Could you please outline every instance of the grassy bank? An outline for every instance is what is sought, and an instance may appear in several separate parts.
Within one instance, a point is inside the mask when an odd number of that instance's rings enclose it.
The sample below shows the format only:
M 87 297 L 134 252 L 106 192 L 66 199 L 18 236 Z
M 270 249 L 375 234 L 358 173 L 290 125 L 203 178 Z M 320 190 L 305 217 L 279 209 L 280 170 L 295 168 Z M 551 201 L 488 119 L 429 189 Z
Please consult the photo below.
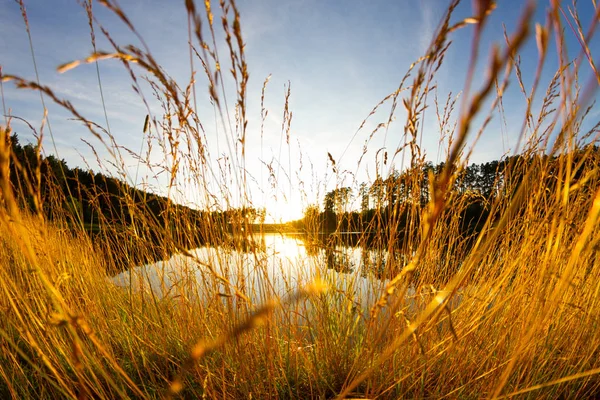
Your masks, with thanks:
M 373 222 L 385 217 L 386 234 L 380 237 L 380 247 L 412 256 L 404 264 L 389 256 L 382 276 L 369 278 L 382 285 L 377 303 L 365 310 L 354 294 L 360 278 L 351 278 L 343 289 L 329 280 L 325 265 L 312 265 L 318 276 L 304 287 L 293 287 L 285 298 L 277 298 L 267 278 L 255 286 L 234 285 L 212 265 L 201 265 L 208 271 L 202 289 L 209 299 L 193 296 L 194 264 L 190 262 L 189 278 L 176 282 L 169 297 L 159 298 L 136 287 L 117 287 L 109 281 L 105 271 L 118 270 L 124 256 L 133 265 L 141 253 L 155 254 L 156 249 L 144 249 L 146 233 L 168 255 L 175 249 L 186 254 L 186 239 L 193 243 L 198 234 L 217 243 L 226 231 L 210 218 L 199 224 L 176 207 L 166 206 L 159 221 L 144 207 L 131 207 L 119 235 L 91 241 L 87 225 L 65 206 L 65 197 L 40 195 L 35 164 L 29 185 L 18 191 L 11 182 L 10 126 L 0 127 L 0 345 L 0 398 L 157 398 L 175 396 L 190 398 L 523 398 L 591 398 L 600 397 L 600 191 L 597 123 L 590 132 L 582 131 L 589 100 L 576 88 L 577 67 L 564 60 L 549 87 L 526 91 L 526 105 L 541 97 L 540 114 L 523 107 L 523 157 L 516 157 L 495 181 L 494 194 L 484 199 L 488 217 L 468 237 L 460 219 L 472 203 L 457 183 L 468 161 L 467 140 L 478 134 L 474 125 L 488 99 L 498 107 L 505 84 L 520 77 L 516 56 L 526 38 L 536 36 L 539 44 L 539 69 L 544 65 L 549 38 L 564 34 L 559 9 L 550 7 L 547 26 L 531 26 L 532 9 L 525 8 L 523 18 L 488 62 L 482 87 L 466 92 L 460 112 L 452 103 L 431 105 L 449 111 L 439 121 L 439 133 L 452 131 L 444 167 L 423 177 L 425 160 L 419 147 L 419 127 L 425 102 L 432 100 L 436 74 L 454 32 L 474 23 L 474 47 L 492 6 L 481 0 L 479 13 L 467 21 L 453 21 L 450 10 L 438 28 L 426 56 L 410 69 L 403 86 L 386 100 L 404 103 L 408 114 L 403 142 L 412 173 L 402 178 L 414 189 L 404 202 L 378 204 L 372 214 Z M 188 148 L 202 149 L 203 143 L 189 91 L 176 86 L 145 50 L 120 46 L 110 55 L 130 67 L 134 62 L 149 75 L 169 115 L 149 122 L 152 136 L 165 147 L 164 169 L 171 176 L 169 189 L 176 191 L 179 166 L 185 163 L 188 176 L 208 199 L 221 194 L 235 198 L 225 187 L 219 192 L 209 183 L 206 163 Z M 234 2 L 226 2 L 223 25 L 232 57 L 237 106 L 235 136 L 246 140 L 245 102 L 247 77 L 240 17 Z M 196 54 L 203 61 L 216 114 L 225 115 L 225 103 L 214 89 L 213 80 L 231 72 L 214 66 L 220 61 L 198 28 L 195 39 L 207 46 Z M 62 101 L 48 88 L 12 75 L 3 75 L 3 82 L 41 91 L 79 118 L 85 120 L 73 105 Z M 224 251 L 243 250 L 252 256 L 257 271 L 266 270 L 267 260 L 259 246 L 246 247 L 235 240 Z M 212 14 L 186 2 L 191 28 L 214 23 Z M 253 223 L 244 216 L 231 220 L 233 233 L 246 232 Z M 305 221 L 308 232 L 320 232 L 319 217 Z M 91 133 L 110 142 L 105 132 L 89 122 Z M 247 172 L 241 167 L 233 173 L 243 183 Z M 43 213 L 44 207 L 60 210 L 50 219 Z M 106 2 L 119 18 L 125 18 L 116 4 Z M 24 194 L 34 206 L 22 208 Z M 371 227 L 369 241 L 378 240 Z M 404 240 L 396 240 L 401 225 Z M 453 129 L 449 115 L 459 121 Z M 85 62 L 103 58 L 97 53 Z M 236 264 L 225 266 L 236 272 Z M 590 51 L 582 38 L 583 50 Z

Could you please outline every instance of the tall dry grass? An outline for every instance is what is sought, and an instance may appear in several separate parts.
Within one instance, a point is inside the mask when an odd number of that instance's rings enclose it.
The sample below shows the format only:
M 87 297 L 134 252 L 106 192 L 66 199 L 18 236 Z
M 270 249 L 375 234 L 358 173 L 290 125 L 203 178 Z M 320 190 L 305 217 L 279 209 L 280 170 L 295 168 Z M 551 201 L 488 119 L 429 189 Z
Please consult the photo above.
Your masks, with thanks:
M 400 244 L 410 257 L 404 264 L 389 256 L 385 265 L 387 280 L 369 278 L 378 289 L 376 302 L 355 296 L 363 278 L 350 278 L 342 285 L 330 279 L 322 265 L 312 265 L 320 277 L 297 277 L 312 283 L 301 289 L 290 279 L 288 296 L 278 297 L 266 271 L 268 260 L 259 246 L 250 246 L 249 253 L 263 279 L 254 285 L 245 282 L 239 267 L 226 253 L 242 249 L 235 241 L 207 263 L 185 249 L 186 237 L 192 235 L 184 208 L 167 208 L 163 224 L 136 201 L 125 185 L 122 193 L 132 223 L 116 228 L 105 220 L 105 238 L 92 243 L 83 223 L 65 212 L 47 221 L 38 207 L 31 212 L 19 207 L 19 195 L 37 195 L 36 181 L 20 192 L 10 185 L 10 123 L 0 130 L 0 176 L 2 206 L 0 210 L 0 308 L 2 398 L 150 398 L 182 395 L 189 398 L 477 398 L 481 397 L 590 398 L 600 396 L 600 263 L 598 257 L 598 216 L 600 212 L 599 155 L 590 144 L 598 143 L 598 130 L 580 131 L 597 81 L 578 87 L 578 63 L 571 64 L 562 50 L 565 8 L 551 1 L 546 25 L 531 26 L 534 7 L 529 2 L 516 28 L 491 55 L 482 87 L 470 88 L 481 46 L 481 34 L 493 9 L 492 2 L 476 1 L 475 15 L 458 23 L 450 22 L 458 2 L 452 2 L 425 55 L 412 66 L 396 91 L 374 108 L 372 115 L 384 104 L 392 104 L 392 112 L 381 128 L 392 122 L 397 104 L 408 112 L 398 152 L 405 154 L 414 173 L 407 178 L 415 193 L 428 190 L 429 202 L 413 201 L 398 205 L 385 224 L 396 230 L 400 213 L 408 211 L 408 240 Z M 210 201 L 222 195 L 229 204 L 248 204 L 244 146 L 254 138 L 247 136 L 247 92 L 248 74 L 239 12 L 233 0 L 217 4 L 186 1 L 190 38 L 190 65 L 193 73 L 205 73 L 209 94 L 229 147 L 230 165 L 219 171 L 212 170 L 202 121 L 196 110 L 196 88 L 192 78 L 185 88 L 177 85 L 158 64 L 147 47 L 121 46 L 102 28 L 114 49 L 60 66 L 59 71 L 109 58 L 118 59 L 130 74 L 134 87 L 141 81 L 140 67 L 163 106 L 164 116 L 146 119 L 147 147 L 160 146 L 165 161 L 158 167 L 134 151 L 140 163 L 168 173 L 168 192 L 178 192 L 181 173 Z M 502 195 L 489 200 L 491 216 L 471 246 L 460 232 L 460 214 L 469 203 L 453 189 L 471 154 L 466 141 L 481 134 L 495 110 L 502 110 L 502 95 L 509 80 L 516 80 L 525 95 L 522 130 L 523 158 L 515 158 L 501 182 Z M 157 238 L 164 255 L 175 249 L 191 258 L 183 277 L 164 298 L 136 288 L 132 279 L 128 288 L 115 287 L 104 273 L 119 255 L 135 265 L 134 253 L 151 252 L 143 246 Z M 460 102 L 438 103 L 434 82 L 455 30 L 474 25 L 470 71 Z M 444 170 L 423 180 L 424 153 L 420 146 L 424 107 L 433 104 L 438 111 L 440 134 L 450 138 Z M 107 127 L 89 120 L 40 82 L 4 74 L 1 81 L 37 91 L 71 112 L 110 151 L 112 164 L 126 170 L 116 140 Z M 539 62 L 533 87 L 527 89 L 520 78 L 519 50 L 528 36 L 536 36 Z M 552 37 L 559 46 L 560 68 L 545 92 L 540 78 Z M 572 28 L 581 39 L 581 54 L 593 61 L 588 43 L 598 18 L 585 31 L 574 11 Z M 220 223 L 208 218 L 193 227 L 214 242 L 225 240 Z M 135 27 L 115 2 L 101 1 L 137 35 Z M 219 174 L 242 190 L 211 187 L 211 176 Z M 222 28 L 228 53 L 219 54 L 217 30 Z M 206 271 L 201 289 L 194 286 L 198 264 Z M 65 199 L 58 196 L 44 200 L 59 211 Z M 222 88 L 232 78 L 236 89 L 232 100 Z M 94 13 L 86 2 L 94 49 Z M 542 96 L 542 109 L 535 116 L 530 104 Z M 242 217 L 233 228 L 239 233 L 249 225 Z M 392 253 L 400 245 L 391 239 L 383 245 Z M 287 115 L 281 134 L 288 135 L 291 115 Z M 493 105 L 487 113 L 481 108 L 490 99 Z M 473 126 L 483 116 L 481 130 Z

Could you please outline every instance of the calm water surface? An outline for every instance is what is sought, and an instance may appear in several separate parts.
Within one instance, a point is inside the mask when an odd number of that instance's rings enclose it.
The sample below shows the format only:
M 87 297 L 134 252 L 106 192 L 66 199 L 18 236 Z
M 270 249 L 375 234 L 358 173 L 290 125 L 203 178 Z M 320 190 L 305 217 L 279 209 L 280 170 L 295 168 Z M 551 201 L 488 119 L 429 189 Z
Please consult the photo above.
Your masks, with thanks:
M 259 242 L 258 250 L 247 252 L 218 247 L 203 247 L 192 250 L 193 258 L 178 254 L 168 260 L 140 266 L 120 274 L 112 278 L 113 282 L 120 286 L 127 287 L 131 286 L 136 290 L 151 291 L 158 297 L 172 296 L 185 294 L 203 297 L 211 292 L 227 296 L 233 292 L 227 288 L 233 285 L 255 302 L 260 302 L 275 296 L 284 296 L 319 278 L 340 289 L 353 291 L 357 298 L 369 298 L 380 291 L 385 282 L 373 277 L 371 270 L 378 264 L 381 268 L 385 262 L 385 253 L 348 246 L 337 246 L 333 248 L 325 248 L 321 246 L 309 246 L 300 237 L 277 234 L 265 234 Z M 225 279 L 231 283 L 227 286 Z
M 208 300 L 216 296 L 235 297 L 235 289 L 257 304 L 276 297 L 283 297 L 295 292 L 301 287 L 319 279 L 326 281 L 333 293 L 341 293 L 351 301 L 361 305 L 365 311 L 378 299 L 388 281 L 378 277 L 386 262 L 387 251 L 348 245 L 333 246 L 311 245 L 301 236 L 274 234 L 264 234 L 253 251 L 243 251 L 219 247 L 202 247 L 192 250 L 193 258 L 178 254 L 167 260 L 136 267 L 111 278 L 116 285 L 151 294 L 159 298 L 184 296 L 189 299 Z M 414 289 L 410 287 L 406 294 L 412 303 L 417 300 Z M 396 262 L 404 264 L 407 260 L 405 256 L 395 255 Z

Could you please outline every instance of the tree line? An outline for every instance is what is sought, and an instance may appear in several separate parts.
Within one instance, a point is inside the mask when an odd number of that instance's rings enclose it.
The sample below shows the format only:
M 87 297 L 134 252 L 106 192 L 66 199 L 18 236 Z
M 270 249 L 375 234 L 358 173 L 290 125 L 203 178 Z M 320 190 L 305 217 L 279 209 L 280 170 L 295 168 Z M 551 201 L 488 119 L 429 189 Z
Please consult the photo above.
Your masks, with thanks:
M 139 252 L 142 257 L 133 257 L 132 262 L 137 263 L 167 257 L 179 247 L 189 248 L 208 243 L 226 243 L 232 235 L 251 230 L 253 226 L 264 222 L 266 210 L 252 207 L 243 207 L 220 210 L 201 210 L 178 204 L 165 197 L 132 186 L 120 179 L 89 170 L 69 167 L 65 161 L 53 155 L 42 156 L 40 146 L 32 143 L 21 144 L 18 134 L 14 133 L 8 138 L 11 151 L 10 181 L 21 209 L 57 223 L 66 223 L 68 228 L 85 232 L 95 241 L 110 245 L 122 244 L 124 239 L 137 242 L 131 248 L 144 248 Z
M 325 193 L 322 205 L 314 204 L 306 208 L 302 219 L 294 222 L 295 228 L 313 232 L 359 232 L 389 238 L 389 234 L 395 234 L 399 240 L 418 235 L 421 212 L 431 198 L 431 179 L 441 174 L 446 166 L 443 162 L 435 165 L 429 161 L 400 172 L 394 169 L 386 178 L 377 177 L 372 184 L 361 183 L 356 191 L 349 187 L 340 187 Z M 447 193 L 446 214 L 459 213 L 459 234 L 466 236 L 478 233 L 488 218 L 498 218 L 493 213 L 492 204 L 509 201 L 520 184 L 532 184 L 524 181 L 529 170 L 535 172 L 528 177 L 535 180 L 536 188 L 542 188 L 538 196 L 551 196 L 559 179 L 564 180 L 568 171 L 570 182 L 578 181 L 600 164 L 600 147 L 589 145 L 572 153 L 555 156 L 543 154 L 522 154 L 478 164 L 472 164 L 454 171 L 453 185 Z
M 279 230 L 283 228 L 264 224 L 266 210 L 249 207 L 234 208 L 223 210 L 201 210 L 177 204 L 166 197 L 136 188 L 120 179 L 80 168 L 70 168 L 65 161 L 52 155 L 42 156 L 39 145 L 20 143 L 17 133 L 9 137 L 12 159 L 9 175 L 21 209 L 43 216 L 46 220 L 67 224 L 68 228 L 85 232 L 109 252 L 131 254 L 123 268 L 153 259 L 166 257 L 181 248 L 192 248 L 203 244 L 224 245 L 231 242 L 233 236 L 247 236 L 248 232 Z M 340 187 L 326 193 L 321 204 L 314 204 L 306 208 L 302 219 L 289 224 L 286 228 L 328 234 L 335 232 L 361 232 L 363 240 L 387 242 L 391 238 L 400 243 L 418 240 L 422 212 L 431 198 L 430 181 L 442 172 L 446 165 L 426 162 L 403 171 L 394 171 L 385 178 L 379 177 L 369 184 L 363 182 L 356 191 L 349 187 Z M 445 213 L 441 220 L 454 218 L 458 225 L 454 227 L 457 235 L 471 238 L 481 230 L 486 220 L 496 218 L 492 204 L 509 202 L 520 184 L 528 184 L 537 191 L 534 195 L 542 198 L 552 196 L 559 180 L 585 181 L 600 163 L 600 150 L 598 146 L 588 145 L 571 153 L 555 156 L 540 154 L 523 154 L 479 164 L 472 164 L 453 172 L 454 180 L 447 194 Z M 525 181 L 528 171 L 537 171 Z M 124 251 L 116 251 L 123 246 L 130 246 Z M 137 258 L 135 249 L 143 249 Z M 578 190 L 587 190 L 585 185 Z

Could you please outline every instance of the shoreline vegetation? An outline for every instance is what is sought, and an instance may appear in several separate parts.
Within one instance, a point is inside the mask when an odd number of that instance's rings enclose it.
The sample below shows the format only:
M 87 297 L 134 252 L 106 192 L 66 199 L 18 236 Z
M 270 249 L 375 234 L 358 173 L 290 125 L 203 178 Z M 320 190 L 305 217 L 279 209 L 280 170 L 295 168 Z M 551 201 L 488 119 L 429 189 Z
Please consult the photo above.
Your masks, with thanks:
M 517 24 L 490 53 L 480 87 L 470 88 L 473 72 L 467 76 L 460 109 L 450 94 L 445 104 L 439 103 L 435 79 L 456 31 L 471 28 L 476 55 L 488 16 L 495 12 L 493 1 L 474 1 L 473 17 L 457 21 L 453 14 L 459 1 L 451 1 L 424 57 L 409 68 L 399 87 L 372 110 L 390 104 L 389 126 L 394 121 L 396 106 L 405 106 L 404 134 L 397 146 L 407 161 L 405 169 L 378 169 L 374 181 L 347 187 L 331 153 L 331 173 L 339 185 L 305 207 L 303 219 L 282 224 L 265 224 L 266 211 L 241 200 L 249 197 L 211 184 L 202 124 L 190 89 L 196 82 L 193 73 L 188 86 L 175 84 L 147 49 L 117 44 L 106 30 L 102 31 L 114 48 L 59 67 L 61 73 L 85 63 L 120 61 L 133 78 L 148 81 L 166 114 L 145 118 L 144 137 L 165 156 L 159 167 L 169 178 L 168 193 L 176 193 L 182 169 L 211 205 L 218 196 L 239 208 L 196 210 L 131 186 L 113 136 L 97 122 L 87 120 L 73 104 L 63 100 L 47 86 L 0 70 L 1 84 L 38 91 L 67 111 L 110 151 L 115 174 L 72 168 L 54 155 L 42 156 L 45 141 L 42 127 L 30 127 L 38 142 L 24 145 L 12 130 L 10 117 L 0 128 L 0 335 L 0 398 L 80 399 L 147 398 L 469 398 L 600 398 L 600 122 L 594 120 L 596 80 L 586 86 L 578 82 L 580 64 L 594 58 L 587 41 L 596 26 L 583 27 L 575 7 L 567 14 L 558 1 L 547 4 L 547 23 L 533 26 L 534 4 L 528 1 Z M 243 18 L 233 0 L 218 3 L 185 1 L 190 36 L 191 71 L 205 75 L 214 115 L 226 120 L 228 104 L 220 86 L 225 80 L 234 86 L 235 113 L 222 130 L 237 146 L 228 159 L 243 160 L 247 141 L 260 139 L 247 136 L 246 98 L 249 75 L 244 52 Z M 299 287 L 305 275 L 280 282 L 269 281 L 267 257 L 253 238 L 262 233 L 298 234 L 308 247 L 328 250 L 341 246 L 375 248 L 404 257 L 387 257 L 373 276 L 360 277 L 383 285 L 372 308 L 362 309 L 358 277 L 349 274 L 343 286 L 328 280 L 328 261 L 306 258 L 316 275 Z M 469 164 L 470 140 L 484 132 L 489 117 L 502 117 L 502 96 L 509 81 L 524 89 L 521 153 L 481 164 Z M 168 257 L 176 252 L 193 259 L 163 299 L 130 284 L 125 288 L 110 284 L 108 276 Z M 561 56 L 557 73 L 548 83 L 539 78 L 551 43 L 561 49 L 567 29 L 579 36 L 583 57 L 574 62 Z M 217 254 L 244 253 L 262 278 L 250 284 L 241 272 L 235 256 L 218 259 L 222 274 L 211 263 L 195 258 L 189 250 L 201 246 L 219 246 Z M 536 39 L 539 59 L 533 86 L 523 85 L 519 55 L 526 38 Z M 444 163 L 428 163 L 419 141 L 424 133 L 447 138 Z M 233 162 L 222 169 L 222 182 L 246 182 L 246 170 Z M 423 133 L 423 112 L 428 107 L 438 112 L 438 132 Z M 134 26 L 116 2 L 100 2 L 138 36 Z M 157 162 L 125 148 L 150 170 Z M 83 1 L 92 30 L 96 24 L 90 2 Z M 206 269 L 201 288 L 197 286 L 195 267 Z M 222 44 L 230 51 L 222 60 L 215 49 Z M 285 296 L 275 294 L 274 284 L 288 288 Z M 202 289 L 202 297 L 189 294 Z
M 175 253 L 203 246 L 240 247 L 234 242 L 242 240 L 242 248 L 249 252 L 255 244 L 253 236 L 269 233 L 302 235 L 322 248 L 343 244 L 354 247 L 383 248 L 408 252 L 407 245 L 414 241 L 408 235 L 418 230 L 420 220 L 410 213 L 413 207 L 425 207 L 430 197 L 428 190 L 429 172 L 438 177 L 444 167 L 444 162 L 437 165 L 427 163 L 418 171 L 392 172 L 385 181 L 381 179 L 368 186 L 365 182 L 359 186 L 360 210 L 346 211 L 353 196 L 351 187 L 337 188 L 325 194 L 322 207 L 315 204 L 306 207 L 303 219 L 281 223 L 264 223 L 266 211 L 250 207 L 220 211 L 204 211 L 176 204 L 165 197 L 131 187 L 128 183 L 106 175 L 69 167 L 65 161 L 52 156 L 38 156 L 35 144 L 21 145 L 17 134 L 12 134 L 8 144 L 14 159 L 9 172 L 12 187 L 18 194 L 19 207 L 29 213 L 36 213 L 36 201 L 43 205 L 40 212 L 47 221 L 57 221 L 75 234 L 80 231 L 86 233 L 95 245 L 106 246 L 106 254 L 111 256 L 110 249 L 130 235 L 132 230 L 138 232 L 127 252 L 114 253 L 111 264 L 117 267 L 106 272 L 113 274 L 141 265 L 168 259 Z M 453 191 L 456 195 L 448 206 L 454 210 L 450 216 L 459 218 L 457 237 L 465 238 L 469 246 L 473 246 L 473 239 L 479 235 L 486 221 L 497 222 L 499 215 L 490 215 L 491 206 L 495 201 L 510 202 L 513 194 L 509 188 L 518 186 L 523 179 L 528 168 L 535 163 L 546 163 L 548 172 L 544 181 L 540 183 L 550 194 L 559 173 L 560 161 L 557 157 L 515 156 L 504 160 L 468 165 L 455 179 Z M 576 168 L 571 172 L 574 180 L 580 180 L 595 165 L 600 165 L 600 147 L 592 144 L 570 155 Z M 173 226 L 164 229 L 166 222 L 165 213 L 168 209 L 187 224 L 187 231 L 181 235 L 181 227 Z M 156 230 L 144 229 L 144 222 L 139 229 L 133 216 L 141 213 L 153 221 Z M 25 189 L 39 179 L 37 199 Z M 415 174 L 422 180 L 416 187 L 410 184 Z M 53 196 L 62 200 L 58 203 L 50 201 Z M 211 227 L 211 235 L 206 235 L 207 227 Z M 449 243 L 446 252 L 454 251 Z M 57 209 L 56 204 L 62 204 L 63 208 Z M 398 271 L 389 271 L 392 277 Z M 391 237 L 392 223 L 395 231 Z

